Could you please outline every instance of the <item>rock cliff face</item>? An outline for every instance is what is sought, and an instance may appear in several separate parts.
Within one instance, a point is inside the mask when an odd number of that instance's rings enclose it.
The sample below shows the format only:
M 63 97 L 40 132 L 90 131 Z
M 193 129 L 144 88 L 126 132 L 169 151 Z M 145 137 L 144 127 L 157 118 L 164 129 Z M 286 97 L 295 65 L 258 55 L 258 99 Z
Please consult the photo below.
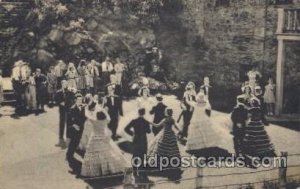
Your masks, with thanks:
M 145 51 L 156 44 L 156 39 L 153 29 L 149 23 L 144 23 L 142 19 L 133 13 L 118 5 L 112 5 L 95 1 L 88 4 L 81 4 L 80 2 L 67 4 L 62 4 L 57 1 L 54 5 L 46 2 L 40 7 L 34 9 L 30 12 L 25 20 L 23 25 L 11 40 L 14 42 L 8 56 L 2 64 L 6 63 L 6 67 L 10 67 L 16 59 L 24 59 L 31 64 L 32 68 L 39 67 L 46 71 L 50 65 L 55 64 L 57 60 L 61 59 L 67 62 L 73 62 L 76 64 L 82 59 L 102 61 L 107 54 L 114 57 L 121 56 L 127 62 L 132 70 L 136 69 L 145 56 Z

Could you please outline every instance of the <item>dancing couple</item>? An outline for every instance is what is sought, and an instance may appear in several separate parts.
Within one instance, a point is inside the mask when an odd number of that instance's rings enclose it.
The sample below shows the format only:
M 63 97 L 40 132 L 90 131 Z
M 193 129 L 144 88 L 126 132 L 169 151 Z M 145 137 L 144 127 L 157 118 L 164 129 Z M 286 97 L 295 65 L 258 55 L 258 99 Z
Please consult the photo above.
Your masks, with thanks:
M 170 159 L 175 157 L 180 159 L 181 155 L 180 156 L 179 148 L 177 142 L 176 135 L 173 130 L 173 127 L 179 130 L 175 123 L 175 121 L 173 118 L 173 109 L 166 108 L 164 113 L 165 117 L 159 124 L 151 123 L 144 118 L 146 113 L 145 108 L 140 108 L 138 111 L 138 118 L 134 119 L 126 126 L 125 131 L 128 135 L 133 136 L 133 149 L 132 151 L 133 155 L 133 159 L 139 158 L 143 161 L 145 155 L 147 154 L 148 157 L 153 156 L 162 157 Z M 137 182 L 150 182 L 147 176 L 145 167 L 134 167 L 134 176 Z M 181 171 L 179 166 L 178 168 L 168 169 L 163 171 L 163 176 L 167 177 L 171 180 L 178 180 L 181 176 Z M 162 129 L 155 137 L 150 145 L 149 150 L 148 147 L 147 134 L 151 134 L 151 125 L 154 127 L 160 128 Z
M 191 123 L 193 116 L 195 108 L 197 94 L 196 91 L 196 87 L 194 82 L 190 82 L 186 85 L 185 90 L 181 104 L 182 113 L 180 115 L 177 121 L 179 123 L 182 117 L 183 119 L 183 126 L 182 130 L 179 134 L 178 137 L 181 142 L 183 142 L 188 136 L 189 127 Z M 209 99 L 210 95 L 209 95 L 211 87 L 210 85 L 209 78 L 205 76 L 204 80 L 204 84 L 200 87 L 200 90 L 199 95 L 201 92 L 201 96 L 205 95 L 204 96 L 202 100 L 206 102 L 205 110 L 207 114 L 211 114 L 211 109 Z
M 259 99 L 255 97 L 245 100 L 244 96 L 240 95 L 237 98 L 237 104 L 234 108 L 231 114 L 231 119 L 233 123 L 233 138 L 235 153 L 237 157 L 245 157 L 246 161 L 246 165 L 249 167 L 255 168 L 255 165 L 251 164 L 251 159 L 257 157 L 261 158 L 266 157 L 274 157 L 276 156 L 274 147 L 264 127 L 263 114 L 260 103 Z
M 109 124 L 112 120 L 109 114 L 109 109 L 106 105 L 106 98 L 101 98 L 97 95 L 93 96 L 91 94 L 87 94 L 84 98 L 80 93 L 74 94 L 75 104 L 68 109 L 68 114 L 67 116 L 69 121 L 67 131 L 68 132 L 67 137 L 69 138 L 68 147 L 66 155 L 67 160 L 71 169 L 70 173 L 77 175 L 79 177 L 98 177 L 119 174 L 124 172 L 125 167 L 129 165 L 116 145 L 110 140 L 111 133 L 108 127 Z M 66 115 L 65 98 L 60 103 L 62 116 Z M 75 152 L 84 157 L 82 163 L 74 157 Z M 60 138 L 59 145 L 66 145 L 61 136 Z M 64 91 L 60 91 L 61 94 L 61 98 L 66 96 Z M 65 82 L 63 82 L 61 86 L 65 86 Z M 77 151 L 79 147 L 80 151 Z

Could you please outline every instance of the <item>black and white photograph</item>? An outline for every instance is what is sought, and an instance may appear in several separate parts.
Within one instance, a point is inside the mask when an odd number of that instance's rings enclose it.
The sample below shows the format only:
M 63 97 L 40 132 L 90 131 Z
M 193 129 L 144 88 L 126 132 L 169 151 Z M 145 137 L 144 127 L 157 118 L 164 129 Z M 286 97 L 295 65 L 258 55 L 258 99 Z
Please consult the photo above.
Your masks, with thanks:
M 0 189 L 205 189 L 300 189 L 300 0 L 0 0 Z

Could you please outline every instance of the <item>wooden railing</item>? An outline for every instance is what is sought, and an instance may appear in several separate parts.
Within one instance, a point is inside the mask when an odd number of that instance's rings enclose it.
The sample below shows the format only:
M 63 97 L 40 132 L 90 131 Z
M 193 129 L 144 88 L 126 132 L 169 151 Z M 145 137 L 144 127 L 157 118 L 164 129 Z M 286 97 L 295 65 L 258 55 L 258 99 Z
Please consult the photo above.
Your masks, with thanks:
M 300 34 L 300 9 L 283 9 L 283 8 L 278 10 L 278 22 L 277 33 L 280 34 Z

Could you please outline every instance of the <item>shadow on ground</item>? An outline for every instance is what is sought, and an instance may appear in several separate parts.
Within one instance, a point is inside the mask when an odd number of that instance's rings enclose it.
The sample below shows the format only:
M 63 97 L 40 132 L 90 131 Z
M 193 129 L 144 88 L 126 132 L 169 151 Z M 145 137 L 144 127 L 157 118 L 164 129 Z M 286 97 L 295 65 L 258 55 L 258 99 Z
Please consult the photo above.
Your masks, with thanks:
M 126 141 L 118 143 L 119 148 L 123 151 L 127 153 L 133 154 L 132 153 L 133 143 L 129 141 Z
M 216 158 L 225 157 L 232 157 L 232 154 L 227 151 L 227 150 L 217 147 L 212 147 L 208 148 L 205 148 L 200 150 L 196 150 L 188 151 L 186 152 L 197 157 L 202 157 L 207 158 L 212 157 Z

